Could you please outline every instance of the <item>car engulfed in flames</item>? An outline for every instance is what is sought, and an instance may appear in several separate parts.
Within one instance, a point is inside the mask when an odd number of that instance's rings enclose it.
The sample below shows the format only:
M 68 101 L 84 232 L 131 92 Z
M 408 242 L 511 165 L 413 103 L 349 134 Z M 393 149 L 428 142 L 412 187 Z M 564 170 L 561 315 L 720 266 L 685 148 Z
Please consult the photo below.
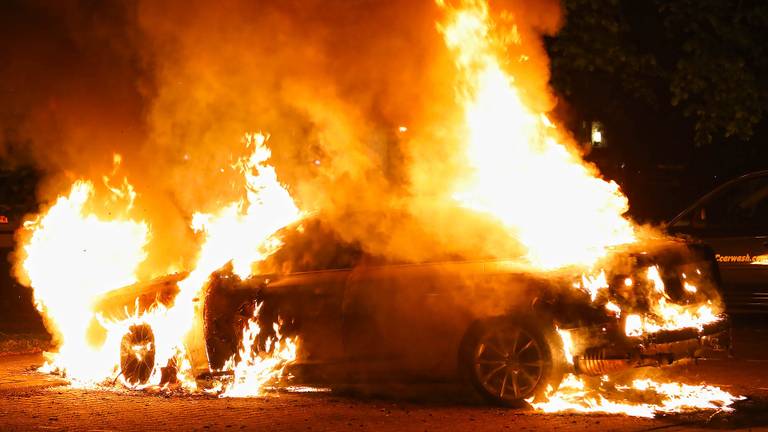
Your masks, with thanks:
M 511 406 L 548 401 L 566 375 L 601 376 L 633 368 L 665 366 L 730 350 L 728 317 L 720 313 L 717 270 L 710 252 L 702 245 L 667 241 L 639 250 L 636 246 L 612 252 L 608 266 L 595 279 L 569 270 L 536 271 L 511 261 L 489 260 L 398 264 L 367 256 L 350 245 L 338 244 L 334 260 L 302 267 L 297 271 L 267 274 L 241 279 L 225 269 L 217 273 L 198 301 L 196 323 L 185 347 L 198 388 L 225 388 L 237 377 L 231 366 L 233 359 L 280 357 L 274 378 L 287 372 L 296 383 L 315 385 L 377 384 L 394 380 L 454 381 L 466 383 L 489 402 Z M 184 273 L 106 293 L 97 303 L 96 310 L 117 320 L 127 310 L 148 311 L 159 303 L 171 306 Z M 145 348 L 153 342 L 150 327 L 141 323 L 127 330 L 121 349 L 121 373 L 132 385 L 148 382 L 152 366 L 137 367 L 135 358 L 154 358 Z M 322 237 L 325 243 L 334 235 L 318 234 L 322 224 L 305 221 L 294 235 Z M 298 341 L 291 356 L 285 357 L 276 341 Z M 290 253 L 276 253 L 273 260 L 294 260 Z M 247 334 L 253 325 L 260 330 L 256 336 Z M 288 242 L 282 251 L 292 249 Z
M 282 379 L 324 384 L 375 383 L 396 379 L 461 381 L 491 402 L 515 407 L 529 401 L 539 410 L 609 411 L 649 416 L 658 411 L 729 406 L 738 398 L 711 386 L 636 381 L 631 388 L 657 392 L 658 402 L 621 401 L 588 395 L 583 377 L 598 377 L 628 369 L 667 365 L 729 349 L 727 318 L 722 315 L 717 268 L 710 251 L 700 245 L 670 239 L 627 218 L 628 202 L 616 183 L 601 178 L 595 167 L 585 162 L 575 143 L 545 115 L 554 107 L 546 86 L 546 60 L 536 27 L 481 0 L 435 0 L 445 60 L 434 67 L 449 81 L 455 104 L 396 129 L 403 140 L 391 147 L 404 153 L 396 168 L 387 168 L 397 157 L 370 149 L 369 137 L 351 134 L 361 119 L 334 108 L 333 98 L 319 96 L 322 115 L 310 122 L 323 161 L 313 156 L 311 167 L 285 161 L 292 148 L 268 147 L 268 133 L 246 133 L 239 148 L 215 140 L 214 153 L 230 153 L 226 164 L 194 171 L 200 182 L 172 181 L 171 200 L 194 193 L 196 199 L 175 210 L 185 227 L 163 233 L 168 211 L 150 211 L 141 198 L 157 192 L 155 185 L 134 189 L 127 177 L 115 184 L 121 156 L 114 155 L 115 169 L 101 188 L 84 174 L 18 231 L 17 277 L 34 291 L 34 300 L 57 344 L 42 370 L 62 374 L 74 385 L 91 388 L 105 383 L 133 388 L 202 390 L 222 396 L 255 396 Z M 226 195 L 193 189 L 209 180 Z M 278 160 L 296 175 L 278 178 Z M 185 149 L 169 173 L 191 158 Z M 627 393 L 629 387 L 617 383 L 616 392 Z M 166 203 L 167 194 L 154 199 Z

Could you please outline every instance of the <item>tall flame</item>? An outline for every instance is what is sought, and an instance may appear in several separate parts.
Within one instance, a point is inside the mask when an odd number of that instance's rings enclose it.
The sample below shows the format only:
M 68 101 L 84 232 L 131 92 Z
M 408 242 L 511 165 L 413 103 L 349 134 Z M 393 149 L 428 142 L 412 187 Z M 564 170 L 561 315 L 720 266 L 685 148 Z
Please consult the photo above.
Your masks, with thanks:
M 26 223 L 24 227 L 31 235 L 22 249 L 24 258 L 22 268 L 34 290 L 35 304 L 46 318 L 49 329 L 57 336 L 59 348 L 48 367 L 61 370 L 73 379 L 85 382 L 101 379 L 112 374 L 119 350 L 116 346 L 98 345 L 89 340 L 90 327 L 97 316 L 90 303 L 100 294 L 136 281 L 135 270 L 145 258 L 144 247 L 150 238 L 147 223 L 127 219 L 103 218 L 85 209 L 94 193 L 94 185 L 86 181 L 76 181 L 67 196 L 61 196 L 44 215 Z
M 592 268 L 605 256 L 611 247 L 636 242 L 640 231 L 624 215 L 628 209 L 628 202 L 616 183 L 601 179 L 595 168 L 585 163 L 575 151 L 567 146 L 564 137 L 547 117 L 526 104 L 525 90 L 518 87 L 502 61 L 503 42 L 521 43 L 521 36 L 513 26 L 511 35 L 498 35 L 486 0 L 456 0 L 460 7 L 452 7 L 443 0 L 435 0 L 447 13 L 446 21 L 438 26 L 460 72 L 457 94 L 463 107 L 467 133 L 465 151 L 470 170 L 458 183 L 453 197 L 463 206 L 492 215 L 500 220 L 527 249 L 527 259 L 535 266 L 546 269 L 575 265 Z M 589 412 L 611 412 L 642 416 L 687 408 L 708 408 L 728 406 L 739 399 L 715 387 L 695 386 L 673 383 L 661 384 L 648 380 L 634 382 L 631 390 L 657 395 L 658 403 L 636 403 L 589 394 L 584 388 L 584 381 L 570 374 L 557 393 L 550 395 L 550 400 L 533 405 L 543 412 L 570 410 Z M 695 309 L 670 303 L 657 268 L 650 267 L 647 277 L 655 290 L 648 296 L 652 307 L 647 316 L 632 315 L 626 316 L 627 334 L 637 336 L 663 329 L 698 328 L 718 319 L 707 304 Z M 587 292 L 593 302 L 609 287 L 605 272 L 600 270 L 595 277 L 585 275 L 574 286 Z M 563 341 L 567 364 L 573 362 L 573 339 L 569 331 L 557 329 Z M 614 315 L 620 316 L 621 310 L 617 304 L 608 301 L 604 306 Z M 524 55 L 517 61 L 528 61 Z M 616 388 L 621 392 L 631 388 Z
M 103 181 L 110 194 L 109 202 L 120 207 L 106 218 L 87 211 L 94 191 L 93 183 L 77 181 L 67 196 L 62 196 L 43 214 L 25 225 L 23 242 L 22 273 L 34 290 L 36 305 L 43 313 L 52 332 L 57 335 L 58 346 L 43 370 L 58 371 L 78 385 L 88 386 L 120 378 L 120 341 L 133 325 L 147 325 L 152 330 L 153 340 L 134 347 L 136 357 L 142 360 L 148 351 L 155 350 L 152 376 L 145 385 L 158 385 L 161 380 L 161 368 L 173 364 L 183 387 L 190 389 L 196 388 L 185 342 L 194 326 L 200 295 L 212 273 L 231 263 L 236 274 L 242 278 L 250 277 L 252 265 L 272 253 L 281 243 L 273 236 L 277 230 L 297 220 L 301 215 L 289 193 L 278 180 L 274 168 L 267 163 L 270 155 L 264 134 L 248 134 L 243 141 L 250 155 L 241 159 L 233 166 L 243 174 L 246 193 L 243 199 L 223 206 L 213 214 L 196 213 L 192 219 L 192 228 L 204 235 L 197 264 L 186 279 L 178 283 L 180 291 L 171 306 L 156 304 L 144 311 L 127 311 L 124 319 L 106 318 L 94 309 L 94 302 L 104 293 L 137 282 L 135 271 L 146 257 L 144 248 L 149 240 L 149 229 L 146 223 L 118 216 L 129 212 L 137 195 L 126 179 L 121 186 L 112 186 L 108 176 Z M 233 365 L 241 377 L 257 366 L 246 361 Z M 295 342 L 280 340 L 284 350 L 295 350 Z M 103 336 L 94 338 L 94 326 L 101 328 Z M 253 335 L 253 331 L 246 329 L 244 342 Z M 258 388 L 240 386 L 237 391 L 242 392 L 245 387 L 256 393 Z M 115 156 L 116 170 L 122 158 Z
M 280 246 L 280 241 L 273 237 L 275 232 L 300 218 L 301 214 L 287 190 L 278 180 L 274 168 L 266 162 L 272 154 L 266 146 L 267 135 L 259 133 L 246 135 L 243 140 L 246 148 L 252 149 L 248 157 L 240 159 L 235 166 L 244 175 L 246 186 L 246 198 L 229 204 L 214 213 L 196 213 L 192 220 L 192 227 L 195 231 L 203 233 L 205 240 L 199 252 L 196 266 L 185 279 L 179 282 L 180 293 L 175 300 L 175 306 L 170 312 L 172 327 L 183 331 L 172 336 L 168 340 L 181 340 L 193 327 L 196 307 L 194 300 L 199 297 L 212 273 L 231 262 L 235 274 L 244 279 L 251 275 L 253 264 L 268 256 Z
M 572 264 L 589 264 L 604 255 L 607 247 L 633 241 L 635 237 L 633 226 L 623 215 L 628 210 L 628 202 L 616 183 L 603 180 L 560 140 L 561 135 L 543 113 L 535 112 L 525 104 L 513 77 L 506 73 L 499 59 L 487 2 L 479 0 L 465 0 L 461 9 L 452 9 L 438 1 L 450 13 L 447 22 L 440 27 L 447 45 L 453 51 L 456 64 L 462 75 L 457 94 L 463 103 L 468 131 L 466 153 L 471 171 L 455 192 L 454 197 L 464 206 L 492 214 L 501 220 L 527 248 L 529 260 L 536 265 L 549 268 Z

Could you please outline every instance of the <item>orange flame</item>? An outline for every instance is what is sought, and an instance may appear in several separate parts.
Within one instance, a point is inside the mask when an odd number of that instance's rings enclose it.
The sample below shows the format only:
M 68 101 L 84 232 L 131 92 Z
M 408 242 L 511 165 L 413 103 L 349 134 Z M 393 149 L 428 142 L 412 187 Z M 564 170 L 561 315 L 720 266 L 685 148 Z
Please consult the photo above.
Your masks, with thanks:
M 471 170 L 455 190 L 454 198 L 463 206 L 495 215 L 528 249 L 528 259 L 537 266 L 551 268 L 572 264 L 590 264 L 604 255 L 607 247 L 632 242 L 635 238 L 633 225 L 622 216 L 628 209 L 627 200 L 616 183 L 603 180 L 596 176 L 595 169 L 587 165 L 561 141 L 561 135 L 545 115 L 531 110 L 524 102 L 513 78 L 504 71 L 496 53 L 498 49 L 492 30 L 492 24 L 487 3 L 479 0 L 467 0 L 460 9 L 450 9 L 438 0 L 450 12 L 447 22 L 439 27 L 462 75 L 458 88 L 458 96 L 464 106 L 467 131 L 466 154 Z
M 142 359 L 151 348 L 155 350 L 153 373 L 145 386 L 160 384 L 160 369 L 171 362 L 176 365 L 177 377 L 183 387 L 193 390 L 196 386 L 185 343 L 199 311 L 197 301 L 211 274 L 231 262 L 235 273 L 242 278 L 250 277 L 252 265 L 272 253 L 281 244 L 272 234 L 301 216 L 290 195 L 277 179 L 274 169 L 266 163 L 271 155 L 265 144 L 267 137 L 261 134 L 245 135 L 244 144 L 251 154 L 239 160 L 235 167 L 243 174 L 246 187 L 246 198 L 225 206 L 213 214 L 196 213 L 192 219 L 192 228 L 205 235 L 196 266 L 179 285 L 180 292 L 171 306 L 156 304 L 144 312 L 126 312 L 124 320 L 107 319 L 92 308 L 95 300 L 104 293 L 136 282 L 135 270 L 146 257 L 144 248 L 149 239 L 149 229 L 146 223 L 118 216 L 129 212 L 137 195 L 126 179 L 120 187 L 112 186 L 109 177 L 104 177 L 104 184 L 110 192 L 110 202 L 123 204 L 119 212 L 111 212 L 108 219 L 86 211 L 93 197 L 94 185 L 86 181 L 75 182 L 68 196 L 62 196 L 44 213 L 25 225 L 22 270 L 34 290 L 36 304 L 45 316 L 52 331 L 58 335 L 59 346 L 42 370 L 62 373 L 77 386 L 92 386 L 105 381 L 120 379 L 120 346 L 122 337 L 132 325 L 143 324 L 152 328 L 154 342 L 132 347 L 137 358 Z M 239 378 L 257 365 L 245 362 L 234 366 Z M 104 330 L 103 340 L 91 340 L 94 324 Z M 287 340 L 279 343 L 295 351 L 295 343 Z M 122 157 L 115 155 L 115 170 L 119 165 Z M 254 331 L 249 329 L 243 338 L 247 340 Z
M 219 397 L 244 397 L 260 395 L 265 385 L 270 382 L 281 377 L 286 366 L 296 360 L 297 344 L 290 338 L 283 338 L 279 331 L 278 325 L 274 323 L 275 339 L 267 338 L 265 352 L 260 352 L 255 348 L 256 340 L 261 330 L 256 320 L 259 310 L 257 306 L 253 318 L 248 321 L 244 329 L 240 349 L 238 354 L 239 360 L 233 355 L 224 366 L 224 370 L 230 370 L 234 372 L 233 381 L 224 387 Z
M 117 361 L 119 338 L 99 346 L 88 339 L 89 329 L 97 315 L 90 303 L 100 294 L 136 281 L 135 270 L 145 258 L 144 247 L 149 239 L 149 229 L 146 223 L 125 218 L 108 220 L 89 212 L 86 208 L 94 193 L 94 185 L 86 181 L 76 181 L 67 196 L 62 196 L 42 215 L 24 224 L 24 230 L 31 234 L 22 248 L 24 258 L 22 268 L 32 287 L 37 308 L 44 314 L 49 328 L 57 337 L 60 346 L 46 368 L 59 370 L 76 381 L 91 382 L 111 375 Z M 132 202 L 124 204 L 128 209 Z
M 107 217 L 88 210 L 94 189 L 93 183 L 78 181 L 43 214 L 26 225 L 22 269 L 35 291 L 35 301 L 58 336 L 59 346 L 45 369 L 63 372 L 76 384 L 88 386 L 119 377 L 119 343 L 129 327 L 144 323 L 153 330 L 155 340 L 129 347 L 137 359 L 145 359 L 150 349 L 156 349 L 154 372 L 146 385 L 159 385 L 160 367 L 172 362 L 177 365 L 177 377 L 185 388 L 196 389 L 185 340 L 193 332 L 200 313 L 200 300 L 212 273 L 229 264 L 240 278 L 251 277 L 254 265 L 281 246 L 275 232 L 304 216 L 268 162 L 270 155 L 264 134 L 247 134 L 242 142 L 251 152 L 233 166 L 244 175 L 245 197 L 211 211 L 190 214 L 191 228 L 201 236 L 200 251 L 187 277 L 178 284 L 180 291 L 171 306 L 158 304 L 146 311 L 129 313 L 121 320 L 106 319 L 93 310 L 92 304 L 100 294 L 136 282 L 136 270 L 145 258 L 144 248 L 150 237 L 148 224 L 127 217 L 138 194 L 126 179 L 117 186 L 106 176 L 103 183 L 111 193 L 108 201 L 120 209 Z M 601 179 L 593 166 L 586 164 L 545 114 L 527 106 L 525 94 L 498 56 L 502 42 L 521 43 L 521 36 L 514 27 L 509 35 L 495 35 L 489 7 L 485 0 L 464 0 L 460 8 L 449 7 L 443 0 L 436 1 L 447 13 L 447 19 L 439 28 L 460 72 L 456 95 L 463 107 L 466 132 L 463 149 L 468 169 L 450 186 L 454 200 L 461 206 L 494 216 L 526 249 L 528 262 L 544 269 L 578 265 L 590 268 L 614 246 L 637 241 L 638 229 L 624 216 L 629 204 L 616 183 Z M 616 392 L 649 391 L 659 395 L 659 403 L 632 403 L 589 394 L 582 380 L 570 376 L 549 401 L 534 405 L 545 412 L 564 410 L 618 412 L 644 416 L 691 407 L 729 406 L 737 398 L 714 387 L 636 380 L 631 387 L 616 386 Z M 266 383 L 281 376 L 285 366 L 296 359 L 296 340 L 278 337 L 269 341 L 266 353 L 253 348 L 261 331 L 254 317 L 244 329 L 240 352 L 224 366 L 235 374 L 233 382 L 221 388 L 223 396 L 259 395 Z M 640 335 L 666 329 L 700 327 L 717 319 L 712 305 L 686 307 L 671 303 L 657 268 L 649 267 L 646 277 L 654 289 L 650 312 L 646 315 L 628 314 L 625 318 L 627 335 Z M 609 285 L 602 270 L 594 277 L 584 275 L 576 285 L 596 301 Z M 573 361 L 572 333 L 559 330 L 569 362 Z M 102 341 L 89 338 L 94 322 L 106 332 Z M 623 312 L 616 303 L 606 302 L 604 308 L 618 316 Z M 696 295 L 698 288 L 686 280 L 685 291 Z M 114 155 L 115 171 L 121 165 L 122 156 Z M 397 127 L 400 134 L 409 133 L 406 126 Z M 518 61 L 529 61 L 525 54 Z
M 527 249 L 527 259 L 536 267 L 547 269 L 576 265 L 592 268 L 615 246 L 636 242 L 640 231 L 623 215 L 628 209 L 628 202 L 616 183 L 599 178 L 595 168 L 586 164 L 575 151 L 566 145 L 561 134 L 545 114 L 531 109 L 525 102 L 525 90 L 516 87 L 515 77 L 506 72 L 500 60 L 503 42 L 521 43 L 521 36 L 513 25 L 510 35 L 497 35 L 486 0 L 459 0 L 460 7 L 450 7 L 442 0 L 436 3 L 446 10 L 448 18 L 439 26 L 461 76 L 456 93 L 463 106 L 467 132 L 465 151 L 470 170 L 458 183 L 453 196 L 463 206 L 492 215 L 502 222 Z M 642 416 L 684 408 L 706 408 L 729 405 L 737 398 L 717 388 L 637 381 L 633 386 L 636 390 L 656 391 L 662 398 L 658 404 L 633 403 L 610 400 L 601 395 L 593 397 L 584 392 L 584 382 L 571 375 L 548 402 L 533 404 L 537 409 L 547 412 L 567 410 L 613 412 Z M 636 336 L 661 330 L 690 327 L 699 328 L 718 319 L 711 305 L 701 305 L 696 308 L 674 304 L 669 299 L 657 267 L 649 267 L 647 277 L 654 290 L 650 296 L 651 310 L 643 316 L 632 314 L 626 317 L 626 334 Z M 593 303 L 609 285 L 604 270 L 594 276 L 584 275 L 574 286 L 588 293 Z M 572 363 L 573 341 L 569 331 L 557 329 L 563 341 L 567 363 Z M 623 312 L 616 303 L 608 301 L 603 306 L 617 317 Z M 634 283 L 628 278 L 625 285 L 630 288 Z
M 732 395 L 716 386 L 702 385 L 692 385 L 672 382 L 662 383 L 649 379 L 637 379 L 627 386 L 615 386 L 610 398 L 588 388 L 584 381 L 570 373 L 560 386 L 559 391 L 544 402 L 532 404 L 535 409 L 545 413 L 562 412 L 600 413 L 622 414 L 639 417 L 651 418 L 660 413 L 667 413 L 705 409 L 716 409 L 728 412 L 733 410 L 730 405 L 745 398 Z M 608 383 L 608 377 L 602 377 L 603 384 Z M 637 402 L 637 400 L 653 400 L 656 402 Z
M 651 282 L 654 289 L 650 301 L 650 314 L 643 316 L 633 314 L 626 316 L 626 326 L 625 331 L 628 336 L 637 336 L 647 333 L 655 333 L 662 330 L 672 330 L 684 328 L 696 328 L 700 330 L 706 325 L 720 320 L 710 300 L 707 304 L 695 305 L 680 305 L 671 302 L 666 292 L 665 285 L 656 266 L 650 266 L 647 271 L 647 279 Z M 689 289 L 694 286 L 685 281 L 684 288 L 688 293 L 696 293 L 698 289 Z

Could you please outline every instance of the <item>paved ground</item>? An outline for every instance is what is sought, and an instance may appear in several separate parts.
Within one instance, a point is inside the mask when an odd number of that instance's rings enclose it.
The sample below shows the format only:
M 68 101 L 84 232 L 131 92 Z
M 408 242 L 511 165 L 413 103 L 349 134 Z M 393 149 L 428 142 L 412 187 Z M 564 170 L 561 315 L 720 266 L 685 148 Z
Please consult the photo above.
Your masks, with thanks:
M 762 355 L 768 330 L 741 335 L 737 351 L 740 359 L 712 361 L 666 370 L 664 373 L 692 383 L 704 381 L 750 397 L 739 404 L 734 414 L 706 412 L 649 419 L 640 419 L 614 415 L 539 414 L 531 411 L 517 411 L 477 405 L 450 397 L 433 397 L 421 390 L 399 389 L 374 397 L 356 397 L 327 393 L 274 393 L 264 397 L 244 399 L 220 399 L 204 396 L 167 396 L 140 392 L 88 391 L 71 389 L 60 380 L 35 372 L 33 368 L 41 362 L 40 355 L 20 355 L 0 357 L 0 430 L 89 430 L 93 431 L 188 430 L 339 431 L 443 431 L 560 430 L 564 431 L 587 430 L 704 430 L 741 428 L 747 430 L 768 429 L 768 355 Z

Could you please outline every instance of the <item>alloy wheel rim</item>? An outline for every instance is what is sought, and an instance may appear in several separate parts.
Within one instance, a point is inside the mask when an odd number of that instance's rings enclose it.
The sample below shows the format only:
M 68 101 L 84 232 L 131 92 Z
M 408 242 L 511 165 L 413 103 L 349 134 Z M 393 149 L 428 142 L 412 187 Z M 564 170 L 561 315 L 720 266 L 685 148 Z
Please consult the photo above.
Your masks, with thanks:
M 498 329 L 487 333 L 479 340 L 474 353 L 474 373 L 480 383 L 486 391 L 502 400 L 517 400 L 524 399 L 532 395 L 542 379 L 546 362 L 543 350 L 536 338 L 524 329 L 515 327 L 502 330 Z

